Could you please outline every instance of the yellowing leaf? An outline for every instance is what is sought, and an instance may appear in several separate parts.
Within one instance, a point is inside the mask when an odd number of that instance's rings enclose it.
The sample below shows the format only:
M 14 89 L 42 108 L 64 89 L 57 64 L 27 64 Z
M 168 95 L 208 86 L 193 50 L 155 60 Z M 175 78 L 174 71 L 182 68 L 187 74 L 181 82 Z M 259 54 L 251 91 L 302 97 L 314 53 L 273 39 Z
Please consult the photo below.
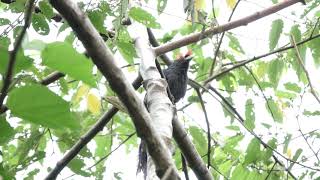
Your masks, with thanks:
M 229 8 L 232 9 L 234 8 L 236 4 L 236 0 L 226 0 L 226 2 Z
M 91 93 L 89 93 L 87 97 L 87 107 L 90 112 L 94 114 L 99 114 L 101 109 L 101 105 L 100 101 L 98 97 Z
M 203 0 L 195 0 L 194 2 L 194 6 L 196 11 L 199 10 L 203 10 L 205 7 L 205 1 Z
M 82 84 L 78 89 L 78 90 L 74 98 L 74 102 L 77 103 L 81 100 L 81 98 L 85 96 L 89 91 L 89 86 L 85 84 Z
M 292 153 L 290 148 L 289 147 L 286 153 L 289 159 L 293 158 L 292 157 Z

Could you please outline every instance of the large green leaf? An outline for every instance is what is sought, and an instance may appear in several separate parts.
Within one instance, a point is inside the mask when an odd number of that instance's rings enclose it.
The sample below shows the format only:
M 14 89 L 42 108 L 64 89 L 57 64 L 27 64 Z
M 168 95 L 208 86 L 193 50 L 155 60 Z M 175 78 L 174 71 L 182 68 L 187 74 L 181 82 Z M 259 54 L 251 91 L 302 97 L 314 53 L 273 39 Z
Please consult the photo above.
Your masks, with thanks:
M 191 126 L 189 129 L 190 133 L 191 134 L 193 139 L 193 143 L 194 143 L 197 149 L 200 154 L 201 155 L 205 155 L 207 152 L 207 141 L 203 133 L 199 128 L 195 126 Z
M 273 21 L 272 24 L 271 30 L 269 34 L 269 47 L 270 51 L 274 50 L 274 49 L 277 45 L 281 34 L 283 29 L 283 21 L 280 19 Z
M 42 0 L 44 1 L 40 1 L 39 4 L 39 8 L 41 9 L 41 13 L 44 15 L 45 15 L 46 18 L 50 19 L 54 16 L 54 12 L 52 6 L 47 2 L 49 1 Z
M 36 31 L 38 33 L 41 35 L 48 35 L 50 31 L 49 25 L 48 24 L 46 20 L 44 15 L 39 13 L 37 14 L 33 14 L 32 19 L 32 25 L 33 27 Z
M 81 80 L 87 84 L 94 87 L 96 86 L 94 77 L 92 74 L 93 65 L 91 61 L 83 55 L 77 52 L 69 43 L 61 42 L 53 42 L 55 43 L 48 44 L 44 50 L 43 50 L 41 55 L 43 62 L 43 64 L 51 68 L 59 71 L 71 76 L 72 77 L 76 79 Z
M 70 107 L 69 103 L 48 89 L 47 87 L 39 85 L 27 85 L 29 86 L 20 87 L 13 90 L 9 93 L 7 104 L 8 108 L 10 109 L 12 114 L 25 120 L 51 128 L 61 129 L 66 128 L 79 129 L 79 122 L 77 122 L 73 115 L 70 111 Z
M 130 9 L 129 14 L 130 17 L 140 23 L 141 23 L 150 28 L 160 29 L 161 27 L 159 23 L 157 21 L 156 23 L 156 18 L 151 15 L 151 14 L 144 10 L 138 7 L 134 7 Z
M 249 164 L 255 162 L 260 159 L 261 153 L 260 146 L 260 142 L 257 138 L 253 138 L 247 147 L 246 152 L 244 164 Z
M 284 62 L 280 59 L 276 59 L 271 61 L 268 67 L 268 76 L 270 81 L 273 85 L 274 88 L 277 88 L 278 84 L 282 74 L 284 67 Z
M 12 138 L 15 133 L 15 131 L 14 130 L 6 120 L 4 116 L 0 116 L 0 145 L 5 143 L 7 142 Z
M 282 123 L 283 121 L 283 113 L 278 104 L 278 103 L 271 99 L 272 100 L 268 100 L 268 104 L 266 103 L 266 109 L 267 107 L 268 109 L 268 112 L 270 112 L 270 114 L 273 114 L 274 120 L 277 122 Z M 269 107 L 270 107 L 270 109 L 268 108 Z M 268 107 L 267 105 L 269 105 Z M 270 111 L 271 109 L 271 113 Z

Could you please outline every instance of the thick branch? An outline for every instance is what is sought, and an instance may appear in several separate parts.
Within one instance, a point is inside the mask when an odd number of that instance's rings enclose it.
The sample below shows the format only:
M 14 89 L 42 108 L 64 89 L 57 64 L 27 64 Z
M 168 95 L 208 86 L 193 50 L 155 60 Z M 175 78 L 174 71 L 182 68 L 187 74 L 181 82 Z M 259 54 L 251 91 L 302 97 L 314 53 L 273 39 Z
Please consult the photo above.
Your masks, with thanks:
M 286 0 L 272 6 L 264 10 L 255 13 L 246 17 L 230 22 L 220 26 L 211 28 L 203 32 L 200 32 L 189 35 L 182 38 L 182 39 L 167 43 L 156 48 L 155 49 L 156 55 L 160 55 L 178 48 L 197 42 L 209 36 L 210 36 L 230 30 L 241 26 L 244 26 L 252 22 L 279 11 L 283 9 L 299 2 L 303 2 L 300 0 Z
M 99 70 L 107 79 L 111 87 L 128 110 L 136 128 L 138 135 L 145 140 L 148 146 L 149 152 L 153 159 L 157 168 L 157 172 L 160 177 L 164 174 L 166 170 L 171 168 L 174 169 L 174 164 L 171 158 L 168 158 L 168 154 L 170 154 L 162 140 L 153 126 L 152 127 L 150 116 L 139 98 L 132 87 L 128 82 L 120 68 L 115 65 L 115 60 L 112 53 L 105 44 L 103 40 L 99 35 L 99 34 L 93 26 L 88 18 L 79 8 L 75 3 L 70 0 L 50 0 L 50 2 L 64 17 L 82 42 L 92 60 Z M 173 170 L 169 177 L 172 179 L 178 179 L 179 176 Z

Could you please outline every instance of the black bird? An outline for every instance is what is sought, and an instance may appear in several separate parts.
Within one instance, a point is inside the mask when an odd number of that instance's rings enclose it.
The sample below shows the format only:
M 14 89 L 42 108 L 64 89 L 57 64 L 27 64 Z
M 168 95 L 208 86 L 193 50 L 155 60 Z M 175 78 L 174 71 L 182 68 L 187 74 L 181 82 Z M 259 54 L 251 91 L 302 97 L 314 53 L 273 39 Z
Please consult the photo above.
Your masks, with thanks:
M 167 69 L 163 70 L 164 75 L 166 79 L 171 93 L 174 98 L 175 103 L 185 96 L 186 91 L 187 87 L 188 78 L 187 74 L 189 66 L 189 63 L 192 58 L 191 53 L 188 52 L 185 56 L 181 56 L 170 65 Z

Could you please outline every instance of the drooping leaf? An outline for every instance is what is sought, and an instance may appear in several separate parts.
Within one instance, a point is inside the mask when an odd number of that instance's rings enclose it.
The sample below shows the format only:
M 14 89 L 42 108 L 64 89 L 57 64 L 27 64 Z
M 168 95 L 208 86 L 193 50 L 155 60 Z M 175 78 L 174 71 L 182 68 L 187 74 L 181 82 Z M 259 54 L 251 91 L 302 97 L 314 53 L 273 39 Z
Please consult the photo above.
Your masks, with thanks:
M 40 1 L 39 3 L 39 7 L 41 11 L 42 15 L 43 13 L 47 19 L 51 19 L 54 15 L 54 12 L 52 6 L 47 2 L 49 1 Z
M 200 154 L 201 155 L 205 155 L 203 154 L 207 153 L 207 142 L 205 137 L 203 133 L 199 128 L 195 126 L 191 126 L 189 129 L 191 135 L 193 139 L 193 141 L 197 149 Z
M 296 152 L 292 159 L 293 161 L 294 162 L 296 162 L 300 156 L 303 151 L 300 147 Z M 292 163 L 291 163 L 289 167 L 288 166 L 288 170 L 291 170 L 295 163 Z
M 288 147 L 292 137 L 292 134 L 287 134 L 285 137 L 283 151 L 283 153 L 286 153 L 288 149 Z
M 7 142 L 12 138 L 15 133 L 15 131 L 14 130 L 6 120 L 4 116 L 0 116 L 0 145 L 1 145 Z
M 264 151 L 264 153 L 262 159 L 267 163 L 273 154 L 273 149 L 276 149 L 277 145 L 277 143 L 276 145 L 277 141 L 275 138 L 271 138 L 273 139 L 269 140 L 267 144 L 272 148 L 266 148 Z
M 46 127 L 60 129 L 66 128 L 77 129 L 79 128 L 79 122 L 77 122 L 73 115 L 70 111 L 70 107 L 69 103 L 51 91 L 46 87 L 39 85 L 27 85 L 29 86 L 20 87 L 12 90 L 9 94 L 7 102 L 7 107 L 11 110 L 12 114 L 24 120 L 29 121 L 33 123 L 42 125 Z
M 282 73 L 284 69 L 284 62 L 280 59 L 276 59 L 271 61 L 268 67 L 268 76 L 270 81 L 273 85 L 274 88 L 277 88 L 279 81 L 281 77 Z
M 51 68 L 59 71 L 71 76 L 72 77 L 76 79 L 81 80 L 85 83 L 89 85 L 94 87 L 96 86 L 94 76 L 92 75 L 93 65 L 91 61 L 83 55 L 77 52 L 69 43 L 61 42 L 55 42 L 47 45 L 45 49 L 43 50 L 41 55 L 43 64 Z
M 38 14 L 33 14 L 32 19 L 32 25 L 36 32 L 40 34 L 41 35 L 48 35 L 50 31 L 49 25 L 48 24 L 43 14 L 37 13 Z
M 243 54 L 245 53 L 243 49 L 240 44 L 240 43 L 237 38 L 230 33 L 227 33 L 227 37 L 228 37 L 230 41 L 229 42 L 229 47 L 230 47 L 234 50 Z
M 140 23 L 141 23 L 150 28 L 158 29 L 162 27 L 160 25 L 156 20 L 156 18 L 151 15 L 151 14 L 144 10 L 138 7 L 134 7 L 130 9 L 129 14 L 130 17 Z
M 92 93 L 89 93 L 87 97 L 87 107 L 90 112 L 97 115 L 98 114 L 100 113 L 101 107 L 101 103 L 98 97 Z
M 246 118 L 244 123 L 245 125 L 249 130 L 253 130 L 255 127 L 255 116 L 254 105 L 252 99 L 248 99 L 246 102 L 245 109 L 245 116 Z
M 269 110 L 267 111 L 271 113 L 270 114 L 273 114 L 274 118 L 275 121 L 281 123 L 283 122 L 283 114 L 282 110 L 279 106 L 277 102 L 276 102 L 273 99 L 269 100 L 268 101 L 270 108 L 270 110 L 268 107 L 266 102 L 266 108 Z M 271 112 L 270 111 L 271 109 Z
M 244 164 L 248 164 L 252 163 L 256 161 L 260 158 L 261 153 L 260 146 L 260 141 L 258 139 L 254 138 L 253 138 L 247 147 L 246 152 Z
M 274 49 L 277 45 L 281 34 L 283 29 L 283 24 L 284 24 L 282 20 L 280 19 L 276 20 L 275 19 L 272 23 L 271 32 L 270 30 L 269 37 L 269 47 L 270 51 L 274 50 Z

